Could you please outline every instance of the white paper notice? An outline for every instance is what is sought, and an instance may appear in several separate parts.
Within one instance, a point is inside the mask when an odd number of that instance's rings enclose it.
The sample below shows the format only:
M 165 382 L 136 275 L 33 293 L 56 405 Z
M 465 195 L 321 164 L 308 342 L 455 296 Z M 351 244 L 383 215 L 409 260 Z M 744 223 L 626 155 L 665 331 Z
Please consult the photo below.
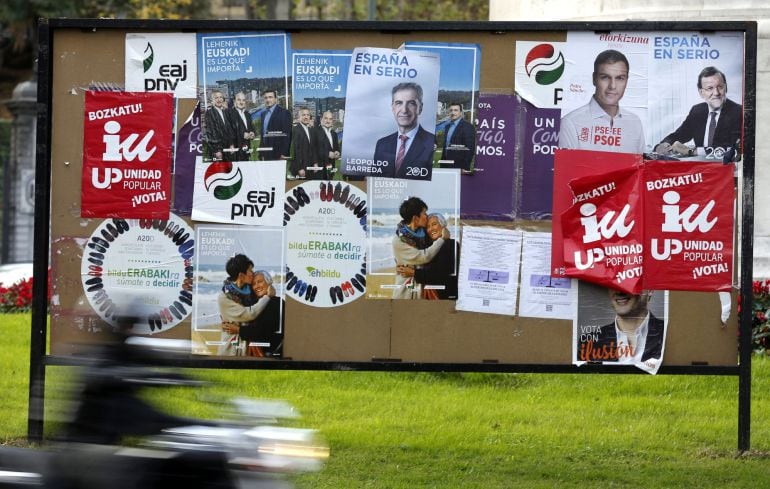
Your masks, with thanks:
M 573 319 L 577 300 L 577 281 L 564 277 L 550 277 L 551 233 L 535 233 L 525 232 L 523 236 L 521 268 L 521 284 L 519 316 L 525 317 L 563 319 Z
M 462 242 L 460 268 L 458 275 L 458 299 L 456 303 L 456 310 L 500 314 L 513 316 L 515 314 L 522 238 L 521 231 L 493 228 L 464 226 L 462 230 Z

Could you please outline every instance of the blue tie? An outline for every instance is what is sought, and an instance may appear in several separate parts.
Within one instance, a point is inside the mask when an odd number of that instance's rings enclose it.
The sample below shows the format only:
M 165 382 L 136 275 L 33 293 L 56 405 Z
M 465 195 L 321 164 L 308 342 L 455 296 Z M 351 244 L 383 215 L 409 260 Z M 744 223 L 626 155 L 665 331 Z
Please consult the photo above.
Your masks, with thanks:
M 449 147 L 451 139 L 456 127 L 458 121 L 454 121 L 456 122 L 451 123 L 445 139 L 445 147 Z
M 263 126 L 262 131 L 263 129 L 263 136 L 266 136 L 268 132 L 268 128 L 269 122 L 272 112 L 272 108 L 271 108 L 269 109 L 268 109 L 264 119 Z

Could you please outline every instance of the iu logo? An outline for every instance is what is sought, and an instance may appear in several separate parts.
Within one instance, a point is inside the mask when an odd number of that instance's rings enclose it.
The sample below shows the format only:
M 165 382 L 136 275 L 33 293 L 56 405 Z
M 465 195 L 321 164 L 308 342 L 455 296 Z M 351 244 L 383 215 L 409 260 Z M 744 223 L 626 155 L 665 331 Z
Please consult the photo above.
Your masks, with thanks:
M 635 221 L 626 224 L 626 220 L 631 208 L 630 204 L 626 204 L 620 213 L 615 217 L 616 211 L 609 211 L 598 221 L 596 214 L 596 206 L 591 203 L 585 203 L 580 208 L 580 212 L 582 216 L 580 220 L 584 230 L 583 243 L 590 243 L 616 236 L 622 238 L 628 235 L 633 228 Z
M 121 125 L 116 121 L 107 121 L 104 126 L 105 134 L 102 139 L 105 145 L 105 151 L 102 156 L 103 161 L 133 161 L 136 157 L 142 162 L 146 161 L 153 155 L 157 148 L 148 149 L 148 145 L 151 141 L 154 135 L 154 130 L 150 130 L 138 143 L 139 134 L 133 133 L 121 141 L 121 136 L 119 133 L 121 129 Z
M 661 231 L 681 233 L 682 231 L 691 232 L 697 230 L 704 233 L 709 231 L 717 222 L 719 218 L 715 217 L 709 221 L 709 214 L 716 204 L 714 200 L 709 201 L 696 217 L 695 215 L 700 205 L 694 203 L 689 206 L 681 213 L 679 204 L 680 198 L 679 193 L 673 190 L 666 192 L 663 196 L 663 200 L 666 204 L 662 206 L 662 212 L 664 216 L 664 221 L 661 227 Z

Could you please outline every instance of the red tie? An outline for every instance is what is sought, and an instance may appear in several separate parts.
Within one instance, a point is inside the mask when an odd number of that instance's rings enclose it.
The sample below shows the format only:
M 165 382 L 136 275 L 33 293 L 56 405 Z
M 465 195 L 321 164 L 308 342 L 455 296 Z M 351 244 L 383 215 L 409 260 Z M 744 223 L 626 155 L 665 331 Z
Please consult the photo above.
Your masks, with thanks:
M 409 138 L 405 135 L 400 135 L 399 138 L 401 142 L 396 158 L 395 165 L 396 174 L 397 173 L 404 159 L 406 146 L 406 143 Z

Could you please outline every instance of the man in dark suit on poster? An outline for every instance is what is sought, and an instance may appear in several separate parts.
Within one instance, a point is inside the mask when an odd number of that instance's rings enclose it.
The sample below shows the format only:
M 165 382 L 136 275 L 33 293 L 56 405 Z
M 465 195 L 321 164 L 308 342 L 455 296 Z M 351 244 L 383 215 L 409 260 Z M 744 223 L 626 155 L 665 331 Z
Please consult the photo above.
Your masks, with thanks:
M 292 132 L 292 146 L 293 144 L 292 159 L 289 168 L 290 178 L 306 178 L 307 167 L 315 165 L 315 159 L 310 124 L 311 120 L 310 109 L 304 108 L 299 110 L 299 123 L 294 126 Z
M 458 168 L 465 172 L 471 171 L 471 164 L 476 148 L 476 144 L 475 131 L 474 127 L 463 119 L 463 114 L 462 105 L 458 103 L 450 103 L 449 108 L 449 113 L 450 123 L 446 126 L 445 135 L 445 139 L 442 152 L 441 160 L 453 161 L 452 168 Z
M 292 126 L 292 118 L 290 112 L 278 104 L 277 90 L 267 90 L 262 94 L 265 110 L 261 115 L 261 121 L 262 135 L 260 146 L 263 150 L 260 153 L 260 160 L 277 160 L 289 158 L 290 151 Z
M 613 289 L 607 289 L 611 306 L 616 314 L 614 322 L 601 327 L 597 336 L 578 341 L 578 352 L 577 359 L 581 361 L 592 361 L 630 363 L 660 362 L 665 336 L 664 322 L 649 311 L 649 304 L 653 295 L 653 291 L 644 290 L 639 296 Z
M 334 120 L 331 110 L 323 113 L 320 126 L 315 128 L 315 143 L 316 161 L 324 167 L 318 178 L 327 179 L 332 179 L 336 170 L 335 164 L 336 160 L 340 158 L 340 147 L 337 132 L 332 129 Z
M 727 98 L 727 82 L 724 74 L 712 65 L 701 70 L 698 78 L 697 87 L 703 102 L 692 107 L 684 122 L 673 132 L 667 136 L 656 146 L 655 151 L 661 154 L 667 154 L 674 152 L 688 156 L 692 152 L 683 144 L 693 140 L 696 147 L 727 148 L 734 146 L 741 139 L 742 125 L 742 106 Z
M 410 82 L 404 82 L 393 87 L 391 109 L 398 126 L 398 131 L 382 138 L 377 141 L 373 160 L 388 163 L 382 166 L 383 172 L 380 176 L 387 177 L 430 180 L 432 171 L 433 156 L 435 144 L 435 136 L 421 127 L 418 120 L 423 108 L 423 91 L 420 85 Z
M 223 92 L 217 88 L 211 91 L 211 104 L 207 109 L 204 117 L 205 129 L 205 140 L 210 156 L 213 161 L 220 161 L 224 160 L 231 161 L 233 156 L 233 152 L 225 152 L 224 149 L 230 149 L 233 145 L 233 137 L 230 126 L 227 122 L 227 117 L 226 113 L 227 109 Z
M 256 136 L 251 117 L 247 109 L 247 95 L 243 92 L 238 92 L 235 97 L 234 107 L 226 111 L 226 117 L 230 126 L 233 137 L 235 147 L 238 151 L 234 155 L 233 160 L 238 161 L 247 161 L 251 159 L 251 142 Z

